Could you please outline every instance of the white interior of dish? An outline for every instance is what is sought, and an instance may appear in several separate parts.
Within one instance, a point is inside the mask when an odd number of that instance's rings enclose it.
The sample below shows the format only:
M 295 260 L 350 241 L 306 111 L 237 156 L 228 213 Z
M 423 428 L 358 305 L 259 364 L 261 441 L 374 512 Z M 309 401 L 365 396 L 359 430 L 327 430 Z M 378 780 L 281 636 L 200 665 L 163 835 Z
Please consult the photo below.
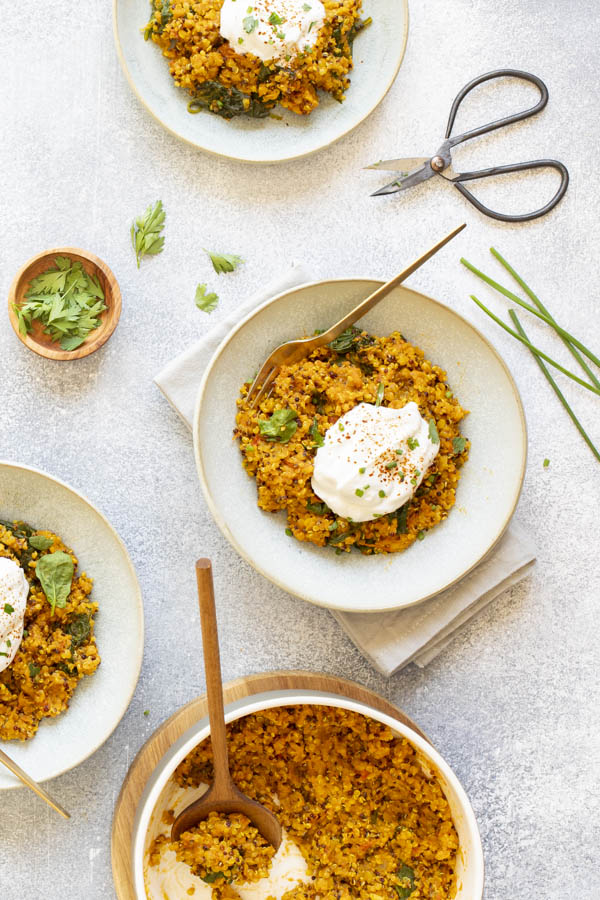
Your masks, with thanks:
M 0 742 L 0 747 L 35 780 L 42 781 L 55 777 L 83 761 L 108 738 L 126 711 L 138 679 L 143 653 L 143 613 L 139 585 L 126 549 L 106 519 L 86 500 L 67 486 L 36 470 L 0 462 L 0 519 L 20 519 L 40 529 L 49 529 L 56 533 L 73 549 L 79 560 L 79 572 L 86 572 L 94 579 L 92 598 L 100 605 L 95 620 L 95 632 L 102 661 L 95 674 L 80 681 L 68 708 L 59 717 L 43 720 L 36 735 L 27 742 Z M 0 767 L 0 789 L 20 787 L 21 783 L 4 768 Z
M 141 31 L 149 19 L 150 7 L 148 0 L 114 0 L 115 31 L 125 71 L 140 99 L 169 130 L 209 152 L 251 162 L 277 162 L 308 154 L 338 139 L 359 124 L 380 102 L 396 76 L 404 51 L 408 22 L 407 4 L 402 0 L 363 0 L 364 16 L 373 15 L 373 23 L 358 36 L 355 43 L 354 69 L 344 103 L 340 104 L 327 94 L 321 95 L 321 104 L 308 116 L 300 116 L 279 107 L 275 111 L 281 119 L 268 118 L 259 120 L 240 118 L 228 121 L 210 113 L 188 114 L 187 107 L 190 98 L 186 91 L 176 87 L 169 73 L 168 62 L 154 43 L 144 41 Z
M 266 513 L 257 507 L 256 484 L 243 470 L 238 445 L 232 438 L 239 389 L 278 344 L 331 325 L 375 289 L 379 282 L 356 279 L 324 282 L 298 288 L 268 302 L 244 320 L 221 345 L 207 369 L 199 393 L 194 430 L 196 456 L 202 487 L 217 524 L 242 556 L 269 579 L 297 596 L 334 609 L 371 612 L 400 608 L 420 601 L 450 586 L 478 564 L 504 532 L 520 494 L 526 458 L 526 428 L 518 391 L 504 363 L 488 341 L 469 323 L 447 306 L 401 286 L 361 320 L 361 326 L 380 337 L 397 330 L 424 351 L 426 358 L 446 370 L 449 384 L 469 414 L 461 425 L 462 432 L 471 439 L 471 452 L 461 474 L 456 503 L 448 518 L 428 532 L 425 538 L 400 554 L 365 556 L 359 553 L 337 555 L 329 548 L 320 548 L 285 536 L 285 514 Z
M 460 843 L 460 848 L 457 860 L 457 889 L 456 900 L 480 900 L 483 895 L 484 868 L 482 847 L 475 817 L 469 801 L 460 783 L 448 765 L 434 748 L 411 729 L 379 711 L 349 699 L 316 691 L 297 693 L 290 691 L 277 691 L 248 698 L 226 707 L 226 721 L 230 722 L 249 714 L 281 705 L 315 704 L 333 706 L 358 712 L 388 725 L 396 735 L 407 738 L 417 750 L 425 768 L 435 772 L 449 803 Z M 149 831 L 155 809 L 161 810 L 161 799 L 177 766 L 189 752 L 209 735 L 208 720 L 203 719 L 181 737 L 162 758 L 148 782 L 138 805 L 133 828 L 132 861 L 135 888 L 137 900 L 166 900 L 161 897 L 147 897 L 144 884 L 144 860 L 149 841 Z M 173 897 L 168 900 L 179 900 Z

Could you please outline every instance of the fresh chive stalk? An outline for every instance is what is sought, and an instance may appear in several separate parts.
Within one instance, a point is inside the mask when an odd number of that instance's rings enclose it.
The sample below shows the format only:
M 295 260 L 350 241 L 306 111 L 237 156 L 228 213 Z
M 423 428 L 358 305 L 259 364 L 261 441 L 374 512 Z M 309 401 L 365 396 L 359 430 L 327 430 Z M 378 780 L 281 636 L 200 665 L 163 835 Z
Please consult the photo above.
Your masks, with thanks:
M 545 364 L 539 356 L 534 353 L 532 353 L 539 367 L 571 419 L 573 423 L 596 458 L 600 461 L 600 453 L 591 440 L 573 411 Z M 514 309 L 510 309 L 509 314 L 515 326 L 522 338 L 528 340 L 527 336 L 520 322 Z
M 480 301 L 472 294 L 471 299 L 491 318 L 506 331 L 530 349 L 533 354 L 545 360 L 564 374 L 579 384 L 595 394 L 600 395 L 600 389 L 594 387 L 561 365 L 534 345 L 527 339 L 512 329 L 507 325 Z
M 585 345 L 559 325 L 544 308 L 536 308 L 525 302 L 512 292 L 502 286 L 486 275 L 462 257 L 461 262 L 482 280 L 497 290 L 509 299 L 550 325 L 557 333 L 568 347 L 570 345 L 578 348 L 596 365 L 600 367 L 600 359 L 593 354 Z M 576 358 L 584 367 L 589 374 L 590 371 L 577 354 Z M 592 374 L 592 379 L 598 389 L 600 384 Z
M 493 246 L 490 250 L 492 254 L 511 275 L 527 295 L 544 315 L 552 326 L 556 329 L 556 321 L 542 302 L 529 287 L 517 272 L 510 265 Z M 567 348 L 578 362 L 582 368 L 596 387 L 600 389 L 600 381 L 581 356 L 573 342 L 566 338 L 559 332 L 561 339 Z

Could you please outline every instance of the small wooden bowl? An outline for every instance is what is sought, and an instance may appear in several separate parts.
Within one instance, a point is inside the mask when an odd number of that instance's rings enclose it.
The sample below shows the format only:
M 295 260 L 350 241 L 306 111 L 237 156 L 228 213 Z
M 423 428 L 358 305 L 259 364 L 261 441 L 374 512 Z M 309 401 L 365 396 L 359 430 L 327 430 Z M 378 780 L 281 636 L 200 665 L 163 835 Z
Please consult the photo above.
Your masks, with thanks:
M 8 297 L 8 306 L 10 322 L 19 339 L 31 350 L 44 358 L 57 360 L 71 360 L 83 358 L 94 352 L 106 343 L 116 328 L 121 314 L 121 295 L 118 283 L 110 268 L 98 257 L 81 249 L 68 247 L 45 251 L 32 258 L 22 267 L 13 280 Z M 104 292 L 107 309 L 101 314 L 99 327 L 89 334 L 84 343 L 72 351 L 62 350 L 57 342 L 52 341 L 43 331 L 43 327 L 37 320 L 33 322 L 33 330 L 26 335 L 21 334 L 17 317 L 13 307 L 22 303 L 29 285 L 32 279 L 55 265 L 54 260 L 56 256 L 65 256 L 74 261 L 80 261 L 88 274 L 97 276 Z

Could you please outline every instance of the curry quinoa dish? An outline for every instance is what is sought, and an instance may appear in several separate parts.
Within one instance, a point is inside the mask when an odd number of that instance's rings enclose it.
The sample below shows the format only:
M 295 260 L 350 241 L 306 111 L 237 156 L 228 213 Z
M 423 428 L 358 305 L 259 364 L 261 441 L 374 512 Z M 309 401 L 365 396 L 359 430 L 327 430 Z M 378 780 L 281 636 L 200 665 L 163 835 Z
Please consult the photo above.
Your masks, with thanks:
M 291 900 L 452 900 L 456 893 L 456 861 L 459 844 L 449 805 L 437 779 L 422 763 L 416 750 L 406 739 L 397 736 L 385 725 L 353 711 L 318 705 L 278 707 L 245 716 L 228 725 L 228 743 L 233 781 L 243 792 L 275 812 L 285 832 L 280 855 L 290 844 L 300 854 L 304 869 L 298 878 L 282 877 L 279 889 L 270 882 L 258 896 Z M 236 885 L 255 881 L 266 874 L 272 859 L 263 847 L 248 845 L 256 839 L 255 830 L 243 816 L 215 815 L 172 845 L 164 827 L 148 848 L 148 871 L 159 864 L 166 851 L 193 868 L 201 883 L 176 881 L 184 894 L 230 898 L 239 897 Z M 188 755 L 178 767 L 173 778 L 184 792 L 212 782 L 212 750 L 208 738 Z M 173 817 L 173 810 L 167 810 L 165 826 Z
M 36 530 L 23 522 L 0 521 L 0 561 L 4 575 L 10 574 L 15 589 L 11 595 L 0 593 L 0 740 L 26 740 L 34 736 L 43 718 L 57 716 L 66 710 L 79 682 L 86 676 L 92 676 L 101 662 L 94 635 L 94 617 L 98 607 L 91 599 L 92 581 L 86 574 L 77 572 L 77 560 L 72 550 L 65 546 L 60 537 L 48 530 Z M 8 590 L 12 583 L 5 577 L 0 586 Z M 17 623 L 19 610 L 14 595 L 22 601 L 21 616 Z
M 314 0 L 304 3 L 299 0 L 241 0 L 153 0 L 151 17 L 144 31 L 144 37 L 158 45 L 168 62 L 171 75 L 176 85 L 192 95 L 187 109 L 193 113 L 206 110 L 226 119 L 242 116 L 261 118 L 268 116 L 277 104 L 299 115 L 310 114 L 319 103 L 319 93 L 325 93 L 342 103 L 350 83 L 349 75 L 353 67 L 352 51 L 354 38 L 371 21 L 361 19 L 361 0 Z
M 445 372 L 425 358 L 424 354 L 397 331 L 386 337 L 374 337 L 354 328 L 299 362 L 280 369 L 270 394 L 253 409 L 246 400 L 251 382 L 242 385 L 235 430 L 246 472 L 256 480 L 259 508 L 269 512 L 286 511 L 289 536 L 340 552 L 358 549 L 365 555 L 404 551 L 417 540 L 423 540 L 430 529 L 446 519 L 455 501 L 461 468 L 468 457 L 470 444 L 458 428 L 466 413 L 447 382 Z M 351 495 L 353 506 L 346 504 L 335 512 L 314 489 L 317 459 L 338 435 L 341 453 L 346 453 L 343 441 L 350 438 L 348 420 L 359 412 L 359 427 L 379 414 L 386 416 L 377 435 L 377 468 L 357 461 Z M 384 444 L 396 423 L 388 419 L 409 411 L 425 427 L 426 436 Z M 409 461 L 410 456 L 425 450 L 425 443 L 431 452 L 425 463 Z M 369 503 L 374 511 L 370 518 L 354 511 Z M 392 491 L 397 489 L 398 507 L 393 509 Z M 350 455 L 337 461 L 348 470 Z

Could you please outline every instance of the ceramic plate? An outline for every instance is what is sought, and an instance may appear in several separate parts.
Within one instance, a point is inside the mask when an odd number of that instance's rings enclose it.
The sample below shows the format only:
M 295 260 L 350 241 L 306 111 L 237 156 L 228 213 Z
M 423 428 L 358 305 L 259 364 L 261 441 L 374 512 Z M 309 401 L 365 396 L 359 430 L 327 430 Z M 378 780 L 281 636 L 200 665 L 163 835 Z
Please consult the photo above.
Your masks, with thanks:
M 352 82 L 343 105 L 324 94 L 319 107 L 309 116 L 300 116 L 278 107 L 275 111 L 282 119 L 237 119 L 227 121 L 209 113 L 191 114 L 186 110 L 190 95 L 175 86 L 169 72 L 168 63 L 156 45 L 143 39 L 142 31 L 150 16 L 149 0 L 113 0 L 115 40 L 122 66 L 132 88 L 144 105 L 157 120 L 175 135 L 204 150 L 217 155 L 254 163 L 273 163 L 305 156 L 331 144 L 350 132 L 376 108 L 391 87 L 403 59 L 408 33 L 408 0 L 363 0 L 364 16 L 373 15 L 373 24 L 356 38 Z
M 518 501 L 526 463 L 526 424 L 518 391 L 508 369 L 492 345 L 467 321 L 442 303 L 400 286 L 361 320 L 361 326 L 375 335 L 386 335 L 397 329 L 424 351 L 427 358 L 442 367 L 463 407 L 471 412 L 460 427 L 472 444 L 469 458 L 462 471 L 455 504 L 447 519 L 403 553 L 384 555 L 341 554 L 287 537 L 285 515 L 262 512 L 257 505 L 256 482 L 243 471 L 237 443 L 231 440 L 240 385 L 256 371 L 273 348 L 283 342 L 331 325 L 377 288 L 381 282 L 353 278 L 306 285 L 268 301 L 240 323 L 218 348 L 205 374 L 199 392 L 194 427 L 195 452 L 202 488 L 218 526 L 241 555 L 266 577 L 289 592 L 317 604 L 339 610 L 370 612 L 397 609 L 423 600 L 452 585 L 478 564 L 504 533 Z
M 104 743 L 119 723 L 129 704 L 138 680 L 143 654 L 143 611 L 141 595 L 135 571 L 123 543 L 106 519 L 82 496 L 61 482 L 37 470 L 0 461 L 0 519 L 21 519 L 39 528 L 48 528 L 61 536 L 79 558 L 79 571 L 86 571 L 94 580 L 92 598 L 100 604 L 94 627 L 102 662 L 94 675 L 80 682 L 68 709 L 57 718 L 43 720 L 35 737 L 26 742 L 0 742 L 0 747 L 33 778 L 40 782 L 57 776 L 80 764 Z M 0 790 L 17 787 L 21 784 L 4 768 L 0 766 Z

